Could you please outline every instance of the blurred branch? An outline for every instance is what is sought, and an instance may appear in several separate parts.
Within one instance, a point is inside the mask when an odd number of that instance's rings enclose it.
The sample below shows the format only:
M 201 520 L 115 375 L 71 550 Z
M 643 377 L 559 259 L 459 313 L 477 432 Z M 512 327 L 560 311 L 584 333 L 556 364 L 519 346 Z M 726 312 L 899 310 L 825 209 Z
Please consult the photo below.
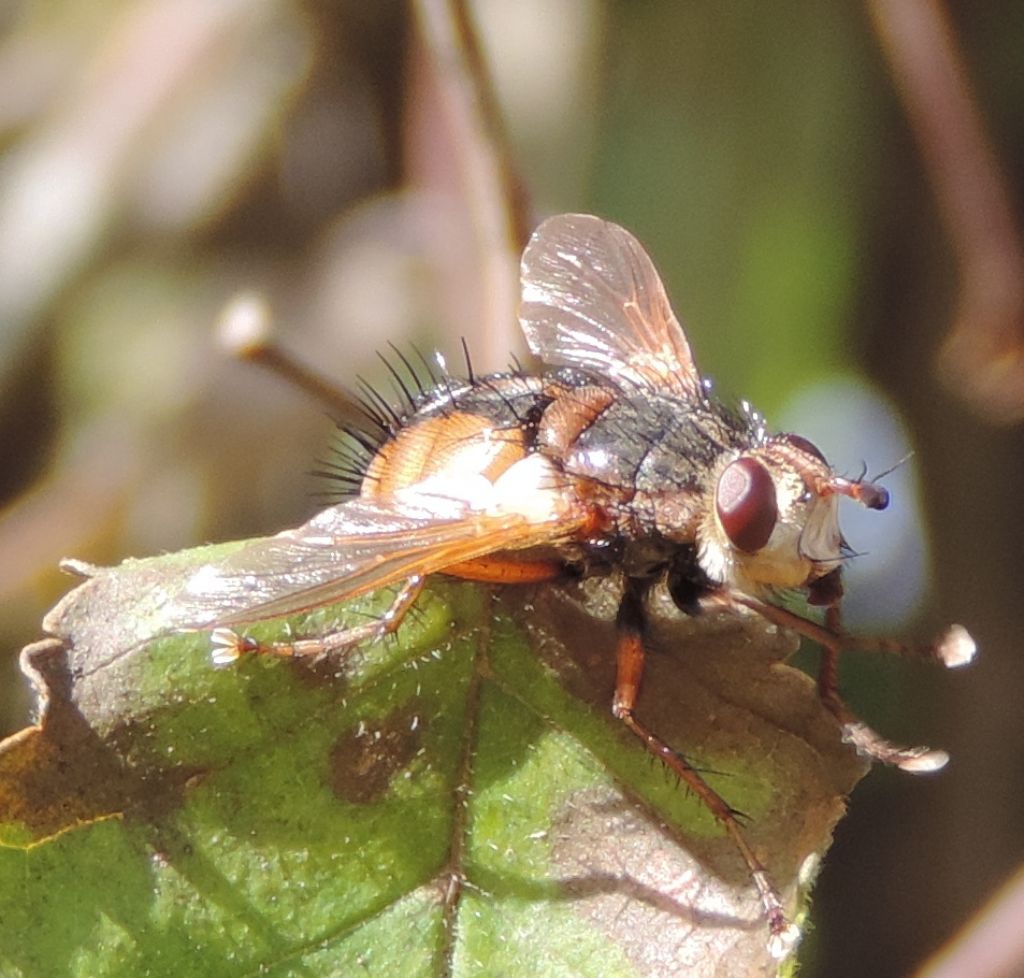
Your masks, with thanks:
M 984 128 L 957 43 L 940 0 L 872 0 L 869 9 L 926 162 L 944 221 L 958 257 L 961 278 L 959 308 L 955 325 L 945 341 L 939 358 L 939 370 L 948 385 L 991 423 L 1006 424 L 1024 420 L 1024 245 L 1014 221 L 1011 196 Z
M 484 363 L 503 362 L 509 350 L 517 346 L 512 312 L 518 305 L 518 261 L 531 229 L 526 191 L 515 168 L 496 97 L 465 0 L 417 0 L 414 6 L 421 39 L 429 55 L 439 96 L 454 132 L 452 143 L 463 171 L 462 201 L 468 211 L 477 245 L 482 299 L 480 312 L 483 318 L 479 335 L 485 338 L 489 348 L 483 351 Z
M 918 972 L 917 978 L 959 978 L 968 974 L 974 978 L 1012 978 L 1024 972 L 1024 930 L 1020 927 L 1024 916 L 1024 867 L 1014 875 L 959 934 Z
M 333 382 L 281 345 L 278 340 L 269 301 L 265 295 L 252 291 L 243 291 L 232 297 L 223 310 L 217 325 L 217 342 L 226 354 L 238 360 L 260 366 L 326 407 L 336 425 L 363 428 L 367 421 L 365 409 L 360 407 L 359 397 Z

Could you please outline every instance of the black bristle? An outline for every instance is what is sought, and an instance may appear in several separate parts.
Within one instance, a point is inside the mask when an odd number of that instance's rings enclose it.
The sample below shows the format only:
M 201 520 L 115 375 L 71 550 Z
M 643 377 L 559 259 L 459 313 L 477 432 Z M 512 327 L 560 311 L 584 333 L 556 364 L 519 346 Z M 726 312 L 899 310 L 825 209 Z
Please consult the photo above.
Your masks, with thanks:
M 375 439 L 360 430 L 356 428 L 341 428 L 345 435 L 363 449 L 367 455 L 372 457 L 377 451 L 382 443 L 382 439 Z
M 401 394 L 408 406 L 411 412 L 415 412 L 417 408 L 417 404 L 398 371 L 384 355 L 378 351 L 378 357 L 388 371 Z
M 427 389 L 416 372 L 409 360 L 393 342 L 389 342 L 389 346 L 408 372 L 414 383 L 419 394 L 423 395 Z
M 383 395 L 361 377 L 357 377 L 357 381 L 365 397 L 378 409 L 382 412 L 382 417 L 390 419 L 392 431 L 396 429 L 402 424 L 403 418 Z
M 412 348 L 423 365 L 431 382 L 432 387 L 438 386 L 439 380 L 432 366 L 429 361 L 415 344 Z

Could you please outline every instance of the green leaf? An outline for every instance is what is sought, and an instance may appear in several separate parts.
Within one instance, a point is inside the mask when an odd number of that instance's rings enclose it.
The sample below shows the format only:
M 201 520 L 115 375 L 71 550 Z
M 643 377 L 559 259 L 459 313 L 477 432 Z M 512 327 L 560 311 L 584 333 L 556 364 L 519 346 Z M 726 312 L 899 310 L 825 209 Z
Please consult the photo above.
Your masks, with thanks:
M 615 671 L 612 585 L 507 590 L 499 595 L 469 584 L 437 583 L 424 593 L 395 638 L 316 662 L 250 656 L 228 669 L 213 669 L 206 633 L 164 634 L 160 616 L 166 595 L 197 567 L 230 551 L 222 546 L 96 570 L 45 619 L 53 637 L 26 648 L 22 660 L 43 701 L 41 722 L 0 744 L 0 974 L 6 976 L 239 975 L 520 976 L 773 975 L 759 902 L 739 854 L 703 806 L 665 773 L 609 714 Z M 749 818 L 748 837 L 795 910 L 800 906 L 797 875 L 808 858 L 823 851 L 863 766 L 843 745 L 806 676 L 781 664 L 793 642 L 755 618 L 683 619 L 667 615 L 655 624 L 640 710 L 644 719 L 704 770 L 713 786 Z M 317 632 L 385 609 L 386 595 L 252 629 L 262 639 Z

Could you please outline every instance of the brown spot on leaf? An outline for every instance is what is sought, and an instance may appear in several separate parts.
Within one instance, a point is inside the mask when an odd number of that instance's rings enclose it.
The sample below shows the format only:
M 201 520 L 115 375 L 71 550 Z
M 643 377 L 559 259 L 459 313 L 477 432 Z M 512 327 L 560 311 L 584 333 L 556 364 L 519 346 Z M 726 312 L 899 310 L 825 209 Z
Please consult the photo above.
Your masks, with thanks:
M 330 764 L 331 788 L 338 797 L 351 804 L 372 804 L 385 794 L 397 774 L 403 771 L 420 750 L 427 723 L 426 717 L 421 714 L 414 704 L 407 704 L 382 720 L 371 723 L 362 722 L 338 738 L 331 751 Z
M 21 823 L 37 841 L 77 825 L 111 817 L 143 813 L 150 818 L 179 806 L 184 785 L 197 771 L 176 767 L 157 772 L 144 772 L 131 768 L 117 748 L 117 735 L 102 739 L 69 695 L 71 688 L 66 649 L 59 640 L 48 639 L 29 647 L 25 652 L 46 691 L 46 709 L 41 724 L 21 731 L 0 743 L 0 821 Z

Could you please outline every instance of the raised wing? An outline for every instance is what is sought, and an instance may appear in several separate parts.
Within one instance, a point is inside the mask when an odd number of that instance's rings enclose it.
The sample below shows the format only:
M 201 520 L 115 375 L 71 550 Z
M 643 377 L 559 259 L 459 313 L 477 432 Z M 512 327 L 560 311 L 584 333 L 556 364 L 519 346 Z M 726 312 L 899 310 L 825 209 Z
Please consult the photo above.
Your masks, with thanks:
M 348 599 L 412 576 L 442 572 L 447 567 L 492 553 L 555 543 L 570 536 L 577 522 L 559 518 L 538 522 L 519 512 L 483 513 L 471 509 L 465 502 L 441 497 L 427 496 L 410 499 L 381 501 L 354 499 L 326 509 L 300 528 L 250 542 L 224 559 L 205 565 L 191 575 L 163 611 L 169 626 L 189 630 L 245 623 L 289 614 Z
M 546 219 L 534 233 L 522 257 L 520 323 L 532 352 L 547 364 L 579 367 L 611 379 L 696 399 L 701 394 L 701 383 L 684 333 L 672 310 L 658 273 L 643 247 L 628 231 L 614 224 L 589 215 L 565 214 Z

